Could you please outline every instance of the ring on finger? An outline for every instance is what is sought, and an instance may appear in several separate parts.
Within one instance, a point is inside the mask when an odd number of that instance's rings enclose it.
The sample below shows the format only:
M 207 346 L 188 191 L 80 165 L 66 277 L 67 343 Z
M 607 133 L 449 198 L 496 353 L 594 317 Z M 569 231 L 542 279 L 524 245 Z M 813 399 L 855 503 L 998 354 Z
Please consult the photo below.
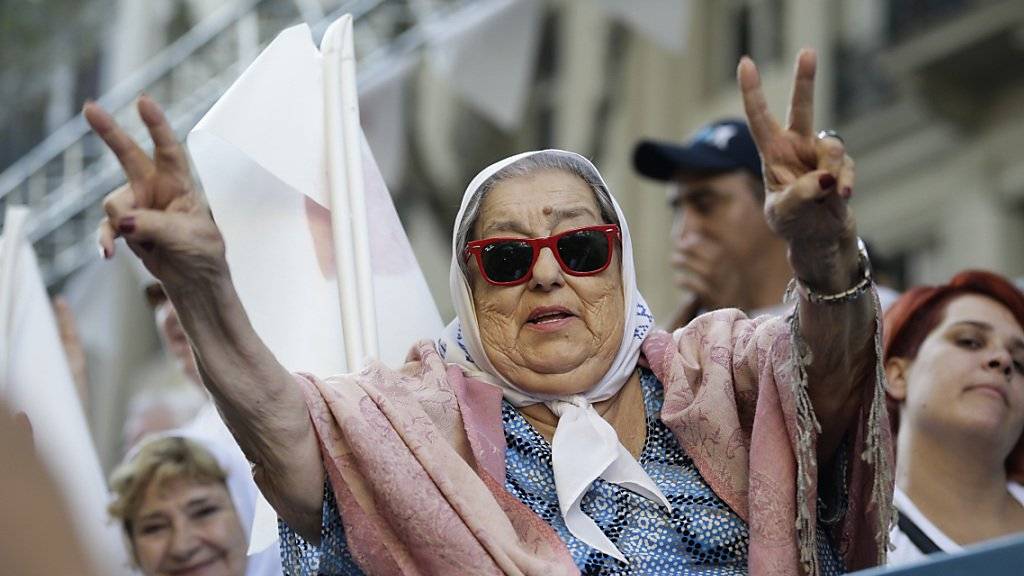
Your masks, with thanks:
M 829 129 L 825 129 L 817 132 L 817 139 L 822 140 L 828 138 L 833 138 L 837 139 L 841 143 L 845 144 L 845 142 L 841 136 L 835 130 Z

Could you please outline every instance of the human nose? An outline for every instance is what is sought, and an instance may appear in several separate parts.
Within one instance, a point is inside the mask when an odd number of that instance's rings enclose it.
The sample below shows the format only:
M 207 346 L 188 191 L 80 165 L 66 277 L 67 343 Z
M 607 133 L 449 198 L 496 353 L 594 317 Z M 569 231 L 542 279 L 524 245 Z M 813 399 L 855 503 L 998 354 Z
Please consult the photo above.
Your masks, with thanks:
M 1005 377 L 1009 378 L 1011 373 L 1012 358 L 1009 352 L 1005 349 L 1001 347 L 996 347 L 989 355 L 987 362 L 988 368 L 1002 373 Z
M 698 210 L 681 208 L 677 213 L 674 221 L 673 232 L 677 241 L 682 241 L 703 233 L 705 224 L 705 220 L 701 215 Z
M 548 290 L 563 284 L 562 270 L 550 247 L 543 247 L 540 251 L 534 264 L 530 283 L 530 287 L 534 289 Z
M 200 541 L 194 529 L 188 520 L 174 525 L 169 551 L 170 555 L 177 561 L 187 560 L 198 551 Z

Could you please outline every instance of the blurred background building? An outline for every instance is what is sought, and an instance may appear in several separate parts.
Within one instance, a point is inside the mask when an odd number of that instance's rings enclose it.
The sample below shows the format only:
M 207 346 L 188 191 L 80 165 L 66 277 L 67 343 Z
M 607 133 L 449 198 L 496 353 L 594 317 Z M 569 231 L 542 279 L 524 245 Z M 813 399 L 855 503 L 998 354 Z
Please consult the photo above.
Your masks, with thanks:
M 88 413 L 106 467 L 118 459 L 128 400 L 146 381 L 163 379 L 163 370 L 150 364 L 159 347 L 137 278 L 128 262 L 99 263 L 93 237 L 104 195 L 120 183 L 117 162 L 88 131 L 78 111 L 87 98 L 97 99 L 137 134 L 141 130 L 131 105 L 143 90 L 163 104 L 183 137 L 270 40 L 287 25 L 308 22 L 317 41 L 328 23 L 345 11 L 355 14 L 363 126 L 445 319 L 452 317 L 447 285 L 451 225 L 466 183 L 482 166 L 517 151 L 545 147 L 571 148 L 595 160 L 622 204 L 632 225 L 640 287 L 658 315 L 668 314 L 679 295 L 672 286 L 666 242 L 671 217 L 662 188 L 632 173 L 631 148 L 642 136 L 680 140 L 709 119 L 743 114 L 733 74 L 740 55 L 751 54 L 761 67 L 770 104 L 779 118 L 785 114 L 795 52 L 805 45 L 819 50 L 816 125 L 840 131 L 859 167 L 854 202 L 861 234 L 871 242 L 894 287 L 941 280 L 964 267 L 988 268 L 1014 277 L 1024 274 L 1024 39 L 1024 1 L 1015 0 L 0 0 L 0 205 L 25 204 L 34 209 L 29 231 L 52 292 L 65 292 L 77 314 L 89 361 Z

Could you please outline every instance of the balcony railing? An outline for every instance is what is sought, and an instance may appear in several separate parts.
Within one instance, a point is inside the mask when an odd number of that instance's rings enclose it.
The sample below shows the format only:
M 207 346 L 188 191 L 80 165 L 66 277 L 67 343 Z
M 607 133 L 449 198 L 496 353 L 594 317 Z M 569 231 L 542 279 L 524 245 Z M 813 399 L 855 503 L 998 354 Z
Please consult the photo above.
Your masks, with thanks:
M 141 143 L 150 141 L 134 109 L 134 100 L 141 91 L 151 95 L 165 107 L 169 121 L 179 136 L 183 137 L 282 28 L 304 21 L 310 24 L 317 42 L 329 24 L 343 13 L 351 13 L 355 21 L 355 44 L 359 58 L 408 48 L 410 35 L 424 20 L 471 1 L 467 0 L 237 0 L 215 12 L 152 58 L 150 62 L 97 100 Z M 47 285 L 56 286 L 97 253 L 93 233 L 103 215 L 101 199 L 124 181 L 119 165 L 100 140 L 89 129 L 81 115 L 77 115 L 0 174 L 0 220 L 7 204 L 27 205 L 33 210 L 26 232 L 37 253 Z

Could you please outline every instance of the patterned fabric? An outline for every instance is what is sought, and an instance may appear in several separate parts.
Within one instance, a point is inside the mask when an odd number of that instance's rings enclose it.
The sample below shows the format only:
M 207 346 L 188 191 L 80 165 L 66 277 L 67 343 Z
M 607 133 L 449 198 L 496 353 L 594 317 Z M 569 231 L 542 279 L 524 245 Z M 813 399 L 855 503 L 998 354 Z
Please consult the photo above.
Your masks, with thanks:
M 673 505 L 669 513 L 649 500 L 599 479 L 584 498 L 582 507 L 630 560 L 628 566 L 584 544 L 569 532 L 559 512 L 552 470 L 550 445 L 509 402 L 502 403 L 502 419 L 507 447 L 505 488 L 551 526 L 567 546 L 575 564 L 584 575 L 747 575 L 747 525 L 712 490 L 659 417 L 663 401 L 663 387 L 651 371 L 642 369 L 640 378 L 646 415 L 647 436 L 639 461 Z M 282 554 L 287 574 L 305 575 L 324 574 L 351 576 L 363 574 L 350 556 L 334 495 L 326 485 L 320 547 L 308 545 L 284 524 L 280 524 Z M 844 572 L 824 529 L 819 527 L 817 538 L 822 575 L 831 576 Z
M 663 387 L 651 371 L 641 370 L 641 383 L 646 414 L 647 435 L 639 462 L 673 505 L 670 513 L 650 501 L 613 484 L 598 479 L 584 498 L 582 508 L 614 542 L 631 563 L 624 564 L 586 545 L 570 533 L 560 515 L 550 460 L 550 445 L 511 405 L 505 403 L 502 411 L 507 447 L 506 489 L 552 526 L 567 546 L 581 572 L 587 575 L 736 575 L 748 573 L 747 554 L 748 530 L 746 524 L 716 495 L 659 417 L 663 401 Z M 829 576 L 844 572 L 824 530 L 819 528 L 818 539 L 822 575 Z
M 578 575 L 573 555 L 554 527 L 505 489 L 508 448 L 502 418 L 502 390 L 467 376 L 461 367 L 445 363 L 431 341 L 415 345 L 406 364 L 397 371 L 375 362 L 361 372 L 324 380 L 298 375 L 320 443 L 326 472 L 344 523 L 347 543 L 353 558 L 370 573 Z M 816 461 L 799 473 L 808 479 L 803 499 L 797 499 L 797 454 L 814 448 L 814 430 L 806 438 L 797 425 L 792 341 L 785 321 L 767 317 L 751 320 L 733 309 L 706 314 L 672 335 L 656 330 L 644 340 L 642 361 L 664 386 L 661 420 L 712 490 L 748 526 L 747 567 L 752 576 L 799 574 L 803 545 L 818 553 Z M 875 529 L 889 512 L 884 503 L 870 498 L 881 471 L 862 457 L 869 443 L 889 449 L 891 440 L 884 420 L 875 427 L 864 408 L 850 431 L 848 513 L 830 532 L 848 570 L 876 566 L 881 551 Z M 862 407 L 870 406 L 875 381 L 865 378 Z M 811 531 L 796 528 L 799 507 Z M 824 411 L 815 415 L 823 422 L 830 422 L 834 415 Z M 887 470 L 891 460 L 876 463 Z M 808 571 L 819 575 L 820 563 Z
M 347 544 L 344 528 L 334 495 L 329 483 L 325 480 L 321 528 L 321 546 L 314 546 L 306 541 L 281 520 L 278 521 L 282 566 L 285 574 L 289 576 L 315 576 L 319 574 L 338 576 L 364 576 L 363 572 L 354 561 Z

